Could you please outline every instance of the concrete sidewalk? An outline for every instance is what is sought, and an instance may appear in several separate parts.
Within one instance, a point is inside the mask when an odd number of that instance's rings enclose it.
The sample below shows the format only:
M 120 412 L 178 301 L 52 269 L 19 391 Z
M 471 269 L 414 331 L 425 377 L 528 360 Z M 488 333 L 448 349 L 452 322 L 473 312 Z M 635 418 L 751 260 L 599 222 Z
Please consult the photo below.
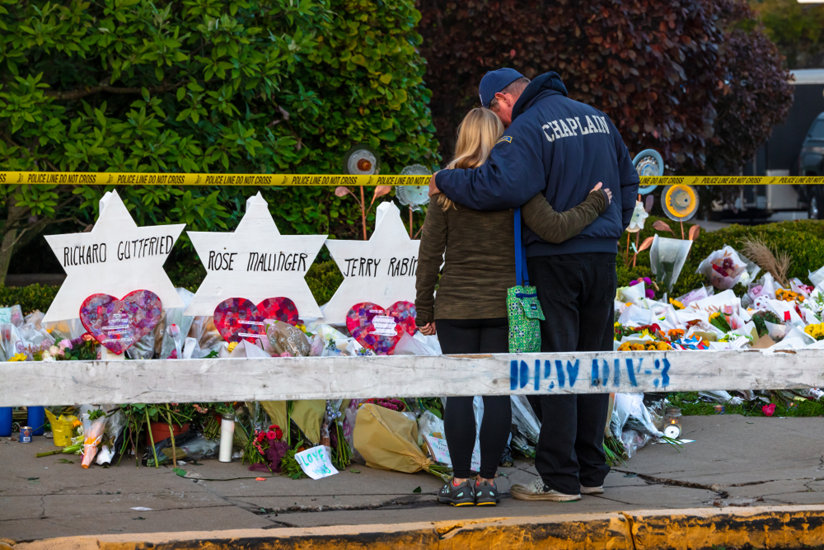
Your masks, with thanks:
M 213 459 L 182 465 L 186 477 L 178 476 L 171 467 L 137 467 L 126 457 L 118 466 L 81 469 L 79 456 L 61 454 L 35 459 L 35 453 L 53 448 L 51 441 L 37 436 L 31 445 L 6 438 L 0 441 L 0 547 L 29 548 L 224 548 L 291 548 L 311 546 L 372 548 L 406 546 L 440 548 L 502 547 L 613 548 L 711 548 L 715 547 L 794 548 L 824 544 L 824 423 L 821 418 L 773 418 L 720 415 L 683 418 L 684 438 L 696 440 L 679 448 L 664 444 L 649 445 L 608 475 L 603 496 L 587 496 L 575 503 L 523 502 L 508 497 L 511 484 L 531 480 L 535 468 L 524 460 L 500 471 L 499 487 L 504 494 L 499 506 L 455 508 L 438 504 L 434 498 L 441 481 L 428 473 L 406 474 L 353 465 L 341 474 L 317 481 L 272 475 L 261 481 L 240 462 L 225 464 Z

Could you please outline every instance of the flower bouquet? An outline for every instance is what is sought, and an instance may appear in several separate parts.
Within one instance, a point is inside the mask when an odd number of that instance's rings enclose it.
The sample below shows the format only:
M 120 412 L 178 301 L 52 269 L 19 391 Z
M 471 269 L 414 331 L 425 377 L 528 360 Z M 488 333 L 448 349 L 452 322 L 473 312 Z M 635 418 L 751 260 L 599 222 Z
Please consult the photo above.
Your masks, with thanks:
M 677 280 L 683 267 L 692 244 L 693 240 L 683 240 L 667 238 L 662 238 L 655 234 L 650 250 L 650 266 L 652 271 L 661 287 L 665 288 L 668 293 L 672 291 L 673 286 Z
M 326 403 L 326 415 L 321 430 L 321 442 L 328 445 L 332 450 L 331 458 L 334 466 L 339 470 L 344 470 L 351 462 L 352 458 L 352 454 L 347 440 L 343 423 L 344 419 L 344 415 L 341 409 L 343 404 L 343 400 L 328 400 Z
M 425 455 L 418 445 L 418 427 L 416 422 L 400 412 L 388 409 L 372 403 L 364 403 L 358 410 L 354 435 L 354 447 L 365 459 L 367 466 L 409 473 L 413 473 L 424 470 L 446 480 L 448 479 L 448 468 L 435 463 Z
M 272 424 L 265 430 L 256 430 L 253 436 L 249 440 L 243 456 L 243 461 L 251 463 L 249 469 L 253 471 L 267 471 L 277 473 L 281 472 L 281 468 L 283 459 L 289 449 L 288 445 L 283 439 L 283 432 L 278 425 Z
M 815 324 L 809 324 L 804 328 L 804 332 L 813 338 L 817 341 L 824 340 L 824 323 L 817 323 Z
M 697 272 L 706 276 L 714 287 L 720 290 L 732 289 L 737 283 L 741 282 L 747 268 L 746 264 L 732 247 L 726 245 L 721 249 L 713 252 L 699 264 Z

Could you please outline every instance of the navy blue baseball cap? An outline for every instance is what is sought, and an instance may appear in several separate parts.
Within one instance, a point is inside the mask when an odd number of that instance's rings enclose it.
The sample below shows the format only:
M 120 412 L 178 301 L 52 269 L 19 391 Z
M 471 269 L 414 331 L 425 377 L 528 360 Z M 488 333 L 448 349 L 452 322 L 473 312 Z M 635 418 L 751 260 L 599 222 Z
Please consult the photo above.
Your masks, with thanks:
M 516 70 L 511 68 L 501 68 L 496 70 L 487 72 L 482 78 L 479 85 L 479 94 L 481 103 L 483 107 L 488 108 L 495 95 L 516 80 L 524 76 Z

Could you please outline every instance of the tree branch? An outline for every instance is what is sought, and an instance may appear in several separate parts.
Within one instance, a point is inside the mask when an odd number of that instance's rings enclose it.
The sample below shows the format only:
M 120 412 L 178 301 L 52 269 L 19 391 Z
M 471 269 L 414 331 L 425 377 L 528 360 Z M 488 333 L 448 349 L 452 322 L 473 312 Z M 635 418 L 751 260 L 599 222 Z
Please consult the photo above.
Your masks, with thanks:
M 103 92 L 126 95 L 137 95 L 141 94 L 143 88 L 139 87 L 116 87 L 109 84 L 108 80 L 104 80 L 96 86 L 90 86 L 80 89 L 61 91 L 47 90 L 44 94 L 58 101 L 73 101 L 91 95 Z M 158 86 L 149 87 L 148 91 L 153 94 L 158 93 L 163 93 L 175 89 L 184 84 L 184 81 L 162 84 Z

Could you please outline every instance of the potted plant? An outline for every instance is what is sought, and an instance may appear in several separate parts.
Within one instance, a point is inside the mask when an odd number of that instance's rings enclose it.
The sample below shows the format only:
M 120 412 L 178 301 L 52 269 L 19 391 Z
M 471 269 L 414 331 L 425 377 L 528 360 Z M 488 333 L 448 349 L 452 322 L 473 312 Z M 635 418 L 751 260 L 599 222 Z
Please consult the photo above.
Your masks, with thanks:
M 128 437 L 124 442 L 124 447 L 130 443 L 136 457 L 139 437 L 146 430 L 146 444 L 151 446 L 154 457 L 154 465 L 158 464 L 156 453 L 156 444 L 165 439 L 171 439 L 173 457 L 175 452 L 175 436 L 185 432 L 189 429 L 189 425 L 196 412 L 192 404 L 164 403 L 151 404 L 135 403 L 120 406 L 127 418 Z

